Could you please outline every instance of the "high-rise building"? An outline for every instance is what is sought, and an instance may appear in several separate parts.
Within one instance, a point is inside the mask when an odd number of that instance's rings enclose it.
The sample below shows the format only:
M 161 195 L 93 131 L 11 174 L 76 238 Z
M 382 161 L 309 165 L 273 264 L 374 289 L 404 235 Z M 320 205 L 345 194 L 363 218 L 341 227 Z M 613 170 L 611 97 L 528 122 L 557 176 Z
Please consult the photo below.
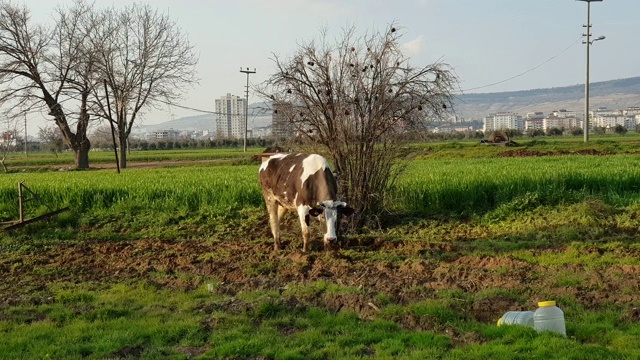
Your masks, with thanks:
M 279 103 L 273 103 L 272 126 L 272 136 L 276 138 L 288 138 L 292 137 L 295 133 L 294 127 L 291 123 L 290 119 L 293 115 L 294 110 L 292 104 L 287 102 L 283 102 Z
M 514 129 L 515 130 L 524 130 L 524 124 L 523 120 L 521 116 L 515 113 L 509 112 L 501 112 L 503 113 L 492 114 L 484 118 L 483 132 L 487 133 L 488 132 L 498 130 Z
M 215 100 L 216 120 L 216 134 L 218 138 L 244 138 L 245 130 L 245 106 L 246 99 L 232 95 L 228 93 L 227 95 Z

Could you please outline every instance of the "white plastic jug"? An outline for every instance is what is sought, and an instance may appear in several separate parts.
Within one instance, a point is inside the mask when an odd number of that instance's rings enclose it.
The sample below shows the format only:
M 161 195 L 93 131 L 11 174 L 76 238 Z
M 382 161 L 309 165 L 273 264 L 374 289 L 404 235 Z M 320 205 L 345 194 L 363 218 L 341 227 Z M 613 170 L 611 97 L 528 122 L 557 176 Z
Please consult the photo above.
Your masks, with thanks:
M 508 311 L 498 320 L 497 324 L 498 326 L 507 325 L 520 325 L 529 327 L 534 328 L 534 311 Z
M 544 301 L 538 303 L 539 308 L 534 312 L 534 328 L 537 332 L 550 331 L 560 334 L 566 337 L 566 332 L 564 314 L 562 310 L 556 306 L 556 301 Z

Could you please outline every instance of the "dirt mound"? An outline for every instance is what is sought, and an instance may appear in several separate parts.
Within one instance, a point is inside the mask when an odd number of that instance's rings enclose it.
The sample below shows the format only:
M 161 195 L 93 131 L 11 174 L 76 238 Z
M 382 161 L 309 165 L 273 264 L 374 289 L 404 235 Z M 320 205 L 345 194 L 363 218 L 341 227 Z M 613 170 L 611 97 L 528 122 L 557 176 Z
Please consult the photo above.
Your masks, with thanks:
M 525 149 L 517 149 L 503 152 L 498 155 L 501 157 L 519 157 L 542 156 L 551 156 L 574 155 L 586 155 L 599 156 L 612 155 L 612 152 L 600 151 L 593 149 L 586 149 L 574 151 L 541 151 Z

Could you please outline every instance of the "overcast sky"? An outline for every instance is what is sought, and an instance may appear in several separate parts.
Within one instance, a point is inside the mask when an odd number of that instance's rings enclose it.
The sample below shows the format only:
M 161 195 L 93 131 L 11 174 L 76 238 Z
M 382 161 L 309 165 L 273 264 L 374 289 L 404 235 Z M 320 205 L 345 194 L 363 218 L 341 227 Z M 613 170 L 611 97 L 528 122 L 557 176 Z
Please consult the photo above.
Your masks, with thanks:
M 564 86 L 584 83 L 586 50 L 581 43 L 582 25 L 586 23 L 587 7 L 586 2 L 571 0 L 261 0 L 147 0 L 150 4 L 168 13 L 188 35 L 199 56 L 198 75 L 202 81 L 185 95 L 180 105 L 214 111 L 214 99 L 228 93 L 243 96 L 246 75 L 239 72 L 240 67 L 256 68 L 257 73 L 249 77 L 252 84 L 263 82 L 274 70 L 271 53 L 286 57 L 294 52 L 298 43 L 316 38 L 320 29 L 326 27 L 337 35 L 343 27 L 353 24 L 363 33 L 368 30 L 383 30 L 394 21 L 403 29 L 405 50 L 415 65 L 426 65 L 440 59 L 453 66 L 461 82 L 460 87 L 467 92 L 492 92 Z M 591 48 L 591 82 L 640 76 L 640 0 L 605 0 L 591 4 L 592 35 L 605 35 L 607 40 L 596 42 Z M 28 5 L 37 21 L 48 21 L 56 4 L 64 4 L 64 0 L 13 0 Z M 144 124 L 160 123 L 175 118 L 200 114 L 193 111 L 166 107 L 160 111 L 149 111 L 144 120 Z M 131 2 L 122 0 L 95 0 L 97 6 L 121 6 Z M 262 101 L 258 97 L 250 96 L 250 102 Z

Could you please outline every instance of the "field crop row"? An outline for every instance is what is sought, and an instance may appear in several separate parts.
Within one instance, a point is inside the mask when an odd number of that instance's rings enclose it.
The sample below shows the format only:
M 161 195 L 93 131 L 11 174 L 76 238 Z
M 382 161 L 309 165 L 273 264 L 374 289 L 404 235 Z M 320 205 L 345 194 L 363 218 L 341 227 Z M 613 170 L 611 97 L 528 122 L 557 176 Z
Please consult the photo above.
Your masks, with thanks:
M 411 162 L 397 186 L 394 201 L 400 209 L 421 214 L 447 214 L 470 215 L 483 213 L 513 202 L 519 202 L 520 206 L 529 208 L 541 205 L 555 205 L 563 202 L 570 203 L 592 198 L 597 198 L 613 205 L 624 206 L 640 200 L 640 157 L 633 155 L 620 155 L 600 157 L 573 155 L 567 156 L 512 158 L 456 159 L 418 160 Z
M 254 166 L 224 166 L 144 169 L 140 170 L 127 170 L 120 174 L 110 171 L 58 172 L 34 173 L 24 174 L 20 173 L 12 174 L 0 178 L 0 215 L 4 220 L 17 217 L 17 183 L 23 180 L 28 188 L 37 194 L 42 204 L 47 204 L 51 207 L 69 206 L 80 214 L 85 214 L 92 211 L 105 211 L 115 206 L 125 207 L 134 210 L 151 210 L 159 212 L 173 212 L 179 209 L 185 209 L 189 211 L 204 209 L 217 213 L 249 206 L 261 206 L 261 197 L 257 182 L 257 172 Z
M 640 200 L 640 158 L 634 155 L 619 155 L 603 157 L 575 156 L 469 159 L 435 159 L 410 161 L 391 195 L 389 207 L 394 212 L 428 215 L 440 214 L 466 216 L 482 214 L 509 203 L 518 210 L 544 205 L 575 202 L 596 197 L 612 205 L 625 206 Z M 43 203 L 53 207 L 69 206 L 78 212 L 103 211 L 115 206 L 127 206 L 133 209 L 145 209 L 168 213 L 177 210 L 197 211 L 205 209 L 209 212 L 218 213 L 250 207 L 261 207 L 262 203 L 257 177 L 257 165 L 221 165 L 172 168 L 136 169 L 127 170 L 120 174 L 110 171 L 23 173 L 8 174 L 0 178 L 0 221 L 17 217 L 17 182 L 22 181 L 39 196 Z

